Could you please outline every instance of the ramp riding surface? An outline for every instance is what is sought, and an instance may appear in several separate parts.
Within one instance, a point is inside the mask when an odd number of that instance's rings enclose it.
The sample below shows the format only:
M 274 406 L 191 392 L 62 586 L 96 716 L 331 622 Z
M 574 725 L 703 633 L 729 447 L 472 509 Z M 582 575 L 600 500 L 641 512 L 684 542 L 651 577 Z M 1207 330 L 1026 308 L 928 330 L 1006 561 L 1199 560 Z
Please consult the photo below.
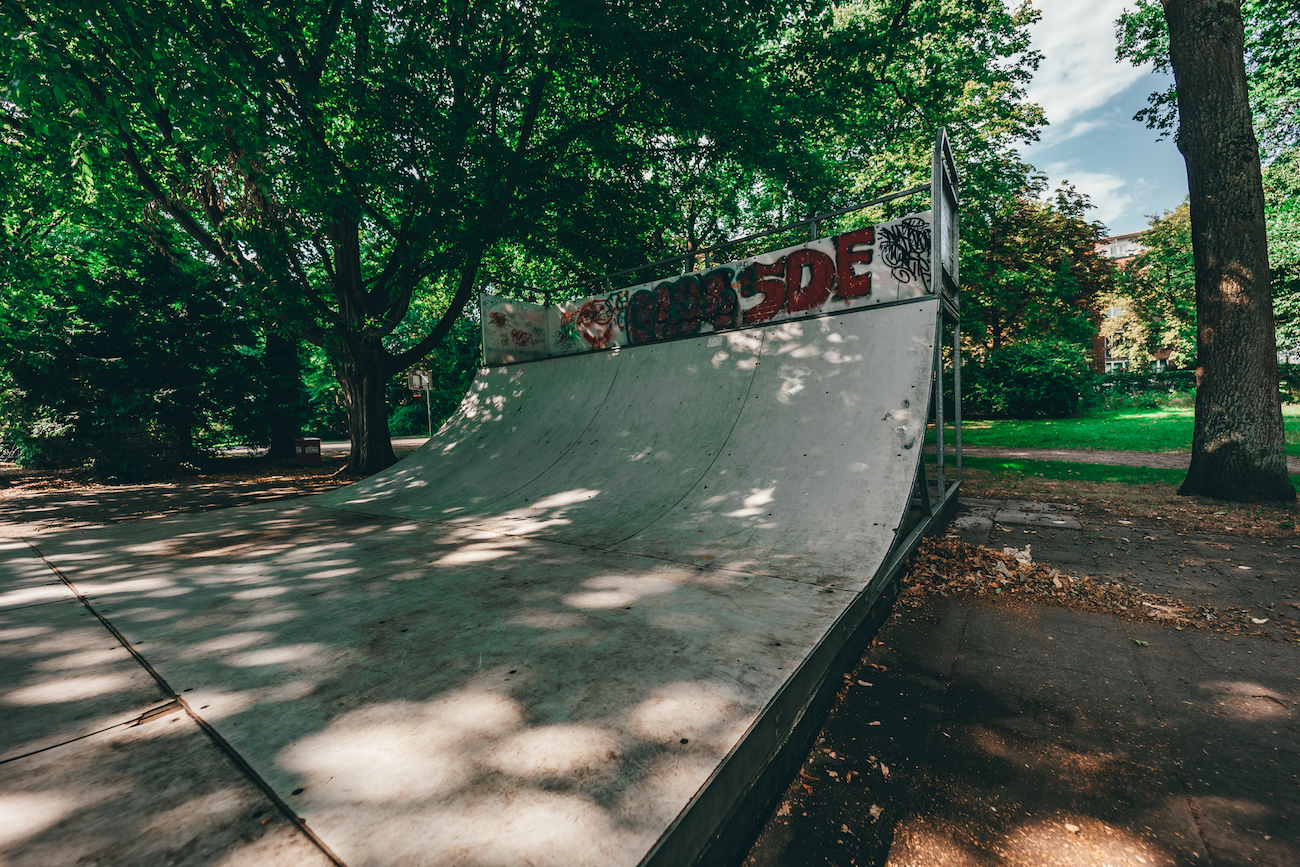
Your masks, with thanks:
M 334 857 L 349 865 L 635 864 L 699 850 L 708 823 L 685 821 L 707 798 L 729 797 L 723 773 L 757 774 L 745 747 L 765 725 L 770 739 L 794 724 L 783 694 L 842 622 L 886 558 L 910 502 L 929 402 L 939 300 L 929 299 L 626 349 L 539 361 L 483 371 L 457 415 L 423 449 L 377 477 L 317 498 L 44 536 L 33 543 L 154 671 L 305 824 Z M 0 776 L 7 790 L 21 761 Z

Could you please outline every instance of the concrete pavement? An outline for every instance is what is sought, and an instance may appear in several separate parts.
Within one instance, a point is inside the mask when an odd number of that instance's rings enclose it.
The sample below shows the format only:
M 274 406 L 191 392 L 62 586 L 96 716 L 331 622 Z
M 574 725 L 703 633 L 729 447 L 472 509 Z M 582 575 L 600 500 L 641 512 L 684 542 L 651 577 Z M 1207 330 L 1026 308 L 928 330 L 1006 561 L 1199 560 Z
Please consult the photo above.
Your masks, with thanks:
M 936 597 L 898 610 L 846 684 L 816 747 L 748 856 L 746 865 L 896 865 L 1266 865 L 1290 867 L 1300 863 L 1300 645 L 1170 627 L 1061 608 Z M 995 547 L 1031 544 L 1037 561 L 1198 601 L 1242 605 L 1263 617 L 1293 617 L 1300 602 L 1296 549 L 1289 541 L 1168 532 L 1153 517 L 1145 526 L 1112 524 L 1066 528 L 1029 523 L 967 522 L 966 535 Z M 1042 513 L 1000 501 L 968 507 L 1041 518 Z

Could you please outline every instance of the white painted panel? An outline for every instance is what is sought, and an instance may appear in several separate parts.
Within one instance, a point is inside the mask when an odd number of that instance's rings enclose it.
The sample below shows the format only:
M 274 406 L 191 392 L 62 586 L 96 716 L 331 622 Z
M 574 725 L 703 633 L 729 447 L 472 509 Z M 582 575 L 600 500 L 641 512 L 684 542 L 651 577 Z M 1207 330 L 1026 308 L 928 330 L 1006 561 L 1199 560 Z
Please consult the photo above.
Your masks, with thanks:
M 931 300 L 801 322 L 789 322 L 766 328 L 761 362 L 743 414 L 717 461 L 688 497 L 665 517 L 617 546 L 617 550 L 856 589 L 871 578 L 887 553 L 908 502 L 925 427 L 938 301 Z
M 592 424 L 548 470 L 531 483 L 485 509 L 475 510 L 474 524 L 500 532 L 539 536 L 591 547 L 610 546 L 672 509 L 705 474 L 734 428 L 755 373 L 763 330 L 753 329 L 719 334 L 715 347 L 704 337 L 623 349 L 618 374 Z
M 387 471 L 342 490 L 323 496 L 318 502 L 361 511 L 438 520 L 473 511 L 506 496 L 537 478 L 581 437 L 608 394 L 621 360 L 617 353 L 596 353 L 491 369 L 478 375 L 456 414 L 423 447 Z

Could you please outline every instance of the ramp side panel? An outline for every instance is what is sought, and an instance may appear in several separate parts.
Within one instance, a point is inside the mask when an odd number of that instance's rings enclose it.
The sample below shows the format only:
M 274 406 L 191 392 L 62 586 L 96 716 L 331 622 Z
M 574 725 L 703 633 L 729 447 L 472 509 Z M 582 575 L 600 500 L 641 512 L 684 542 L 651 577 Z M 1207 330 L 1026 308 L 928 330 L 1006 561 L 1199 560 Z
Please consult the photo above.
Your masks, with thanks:
M 389 470 L 320 499 L 321 504 L 370 513 L 443 520 L 476 511 L 516 491 L 538 477 L 583 434 L 607 396 L 621 361 L 619 354 L 601 353 L 486 370 L 477 376 L 459 410 L 428 443 Z
M 763 355 L 741 418 L 715 464 L 685 500 L 667 515 L 616 546 L 616 550 L 856 590 L 865 587 L 886 555 L 907 507 L 925 429 L 936 325 L 937 300 L 770 327 L 764 339 Z
M 671 510 L 707 472 L 735 425 L 756 372 L 764 332 L 754 329 L 706 338 L 646 346 L 623 352 L 621 365 L 610 392 L 587 431 L 539 478 L 463 521 L 499 532 L 540 537 L 591 547 L 608 547 Z

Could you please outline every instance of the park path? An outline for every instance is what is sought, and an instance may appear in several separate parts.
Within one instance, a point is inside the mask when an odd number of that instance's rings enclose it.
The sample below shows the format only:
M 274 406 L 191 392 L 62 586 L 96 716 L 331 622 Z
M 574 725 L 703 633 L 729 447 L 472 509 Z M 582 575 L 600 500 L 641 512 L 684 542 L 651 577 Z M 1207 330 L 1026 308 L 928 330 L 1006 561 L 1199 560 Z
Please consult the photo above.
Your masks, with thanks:
M 1188 452 L 1149 452 L 1116 450 L 1019 448 L 963 446 L 963 454 L 967 456 L 1046 461 L 1060 461 L 1113 466 L 1124 466 L 1187 470 L 1192 455 Z M 1300 474 L 1300 457 L 1288 456 L 1288 473 L 1293 475 Z M 956 451 L 949 445 L 947 452 L 952 454 Z
M 1250 634 L 1185 628 L 1122 612 L 1091 612 L 997 597 L 937 594 L 905 596 L 853 671 L 805 763 L 790 784 L 743 863 L 745 867 L 793 867 L 810 864 L 928 867 L 935 865 L 1172 865 L 1292 867 L 1300 862 L 1300 752 L 1296 748 L 1300 645 L 1290 638 L 1300 607 L 1300 560 L 1294 538 L 1263 539 L 1177 530 L 1154 518 L 1096 521 L 1069 507 L 964 499 L 954 530 L 964 541 L 998 550 L 1032 544 L 1033 560 L 1099 581 L 1120 582 L 1149 593 L 1175 595 L 1200 610 L 1235 606 L 1251 618 Z M 997 512 L 998 521 L 971 521 L 982 512 Z

